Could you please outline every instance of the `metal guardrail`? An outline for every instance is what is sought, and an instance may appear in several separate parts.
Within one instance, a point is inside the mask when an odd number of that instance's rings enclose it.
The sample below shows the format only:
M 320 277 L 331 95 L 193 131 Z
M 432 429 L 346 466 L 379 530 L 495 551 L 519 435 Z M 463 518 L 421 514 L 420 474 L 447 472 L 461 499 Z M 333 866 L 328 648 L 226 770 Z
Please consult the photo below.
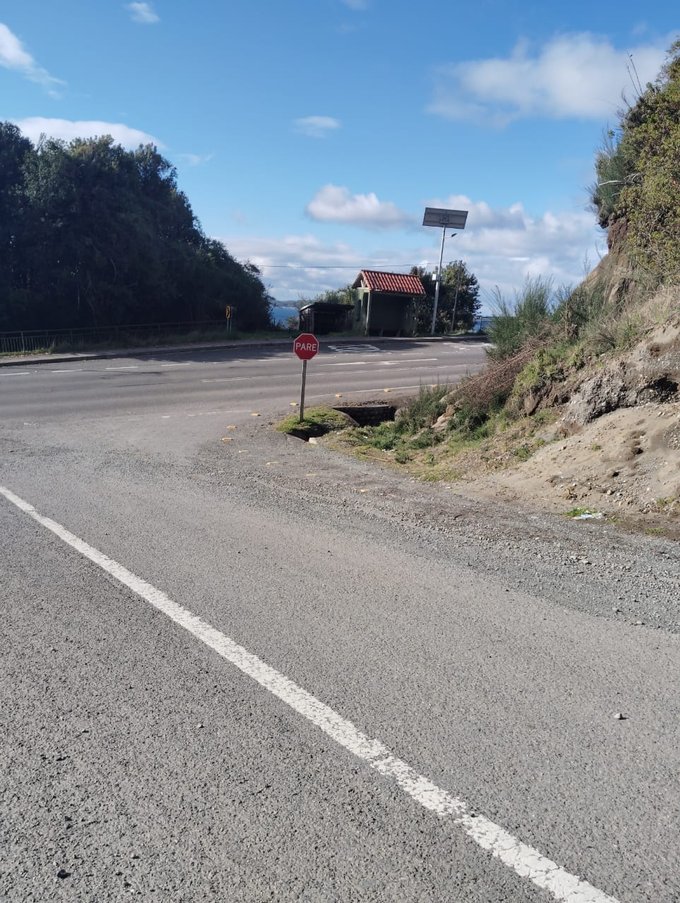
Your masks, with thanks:
M 177 337 L 199 332 L 228 336 L 231 326 L 223 320 L 211 321 L 125 325 L 113 327 L 101 327 L 46 330 L 30 330 L 6 332 L 0 332 L 0 353 L 20 353 L 57 350 L 61 347 L 70 349 L 80 347 L 102 345 L 123 345 L 128 342 Z

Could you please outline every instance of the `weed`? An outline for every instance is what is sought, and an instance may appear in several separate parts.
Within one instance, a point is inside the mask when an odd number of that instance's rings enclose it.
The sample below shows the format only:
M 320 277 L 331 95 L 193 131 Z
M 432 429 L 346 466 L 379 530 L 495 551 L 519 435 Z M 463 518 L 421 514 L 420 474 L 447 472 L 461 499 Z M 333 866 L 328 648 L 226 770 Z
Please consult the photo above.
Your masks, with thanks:
M 446 398 L 451 390 L 449 384 L 438 384 L 431 387 L 421 386 L 418 395 L 410 401 L 399 413 L 395 424 L 400 433 L 415 433 L 423 429 L 431 427 L 446 409 Z
M 552 280 L 541 277 L 527 278 L 522 291 L 515 295 L 514 303 L 508 302 L 496 288 L 493 303 L 496 311 L 489 328 L 489 336 L 493 346 L 489 355 L 498 360 L 513 356 L 531 340 L 544 336 L 549 332 L 551 315 L 554 302 Z
M 401 464 L 405 464 L 412 460 L 413 456 L 405 447 L 400 447 L 395 451 L 394 455 L 394 459 L 397 463 Z
M 565 516 L 571 518 L 578 518 L 589 515 L 594 516 L 598 513 L 588 508 L 580 507 L 575 507 L 566 512 L 565 511 Z
M 324 406 L 318 406 L 306 410 L 303 419 L 300 423 L 299 414 L 292 414 L 285 418 L 275 426 L 278 431 L 303 438 L 315 437 L 323 435 L 331 431 L 346 428 L 352 421 L 347 415 Z

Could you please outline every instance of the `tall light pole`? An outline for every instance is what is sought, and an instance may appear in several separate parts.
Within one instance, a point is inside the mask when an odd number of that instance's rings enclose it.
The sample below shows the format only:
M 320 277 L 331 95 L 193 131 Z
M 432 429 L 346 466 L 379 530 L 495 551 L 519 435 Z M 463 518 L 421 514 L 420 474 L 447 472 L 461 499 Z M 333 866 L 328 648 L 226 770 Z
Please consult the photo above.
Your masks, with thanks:
M 431 329 L 431 335 L 435 335 L 435 328 L 438 306 L 441 282 L 443 259 L 443 255 L 446 232 L 446 227 L 442 227 L 442 236 L 440 252 L 439 265 L 436 273 L 435 292 Z M 457 233 L 452 233 L 450 237 L 454 238 Z
M 435 335 L 435 326 L 438 307 L 444 246 L 447 228 L 452 228 L 458 230 L 464 229 L 468 215 L 468 211 L 426 207 L 423 220 L 423 226 L 436 226 L 442 228 L 442 234 L 439 264 L 435 289 L 435 295 L 431 328 L 431 335 Z
M 460 287 L 462 272 L 463 262 L 464 261 L 460 260 L 458 268 L 455 291 L 451 327 L 452 334 L 455 330 L 455 320 L 457 307 L 458 297 Z

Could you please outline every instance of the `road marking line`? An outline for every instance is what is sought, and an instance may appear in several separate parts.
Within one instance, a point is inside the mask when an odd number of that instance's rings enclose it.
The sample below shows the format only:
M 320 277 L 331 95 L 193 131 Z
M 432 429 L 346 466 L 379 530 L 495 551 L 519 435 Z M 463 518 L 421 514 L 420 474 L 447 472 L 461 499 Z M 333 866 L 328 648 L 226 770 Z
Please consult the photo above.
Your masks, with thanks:
M 394 361 L 383 361 L 377 363 L 382 366 L 394 366 L 398 364 L 409 362 L 431 362 L 439 360 L 435 357 L 434 357 L 432 358 L 406 359 L 400 358 Z
M 105 367 L 104 369 L 107 371 L 117 371 L 130 370 L 134 370 L 138 369 L 138 365 L 129 365 L 131 366 L 113 367 Z
M 439 358 L 425 358 L 421 359 L 414 359 L 411 361 L 399 359 L 388 361 L 359 361 L 355 360 L 349 361 L 328 363 L 330 362 L 323 362 L 322 366 L 329 367 L 355 367 L 364 366 L 373 368 L 377 366 L 380 367 L 395 367 L 407 362 L 436 362 Z
M 360 344 L 335 345 L 331 344 L 327 346 L 329 350 L 338 353 L 357 353 L 361 354 L 366 352 L 373 353 L 379 353 L 381 349 L 371 344 L 362 343 Z
M 565 870 L 485 817 L 471 814 L 466 803 L 439 787 L 396 756 L 378 740 L 369 738 L 352 723 L 291 680 L 164 593 L 82 540 L 55 521 L 42 515 L 32 505 L 0 485 L 0 495 L 151 605 L 270 692 L 380 774 L 391 779 L 408 795 L 426 809 L 459 825 L 465 834 L 523 878 L 548 891 L 561 903 L 618 903 L 617 900 Z
M 378 393 L 387 391 L 384 386 L 367 389 L 346 389 L 344 393 L 348 396 L 359 394 L 363 394 Z M 422 382 L 418 384 L 403 386 L 393 386 L 389 388 L 389 391 L 407 390 L 434 387 L 429 382 Z M 326 398 L 330 397 L 330 393 L 326 393 L 306 396 L 309 398 Z M 444 384 L 450 381 L 445 379 L 443 382 Z M 443 383 L 440 379 L 440 385 Z
M 243 381 L 257 377 L 226 377 L 224 378 L 207 378 L 201 379 L 201 383 L 214 383 L 232 381 Z
M 14 372 L 4 373 L 1 375 L 5 376 L 15 376 L 30 375 L 30 371 L 12 371 Z
M 168 363 L 160 364 L 160 367 L 163 368 L 183 366 L 191 366 L 193 362 L 177 362 L 173 363 Z
M 353 361 L 333 362 L 324 362 L 324 365 L 330 367 L 337 367 L 358 366 L 371 364 L 373 366 L 374 362 L 351 360 Z

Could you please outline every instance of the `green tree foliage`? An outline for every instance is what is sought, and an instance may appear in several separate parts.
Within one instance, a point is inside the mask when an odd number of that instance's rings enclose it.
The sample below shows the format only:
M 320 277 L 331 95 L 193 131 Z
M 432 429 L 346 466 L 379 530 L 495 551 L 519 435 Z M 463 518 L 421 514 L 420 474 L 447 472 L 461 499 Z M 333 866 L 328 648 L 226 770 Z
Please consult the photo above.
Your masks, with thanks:
M 350 283 L 342 288 L 327 290 L 319 294 L 308 300 L 303 300 L 300 306 L 316 302 L 339 304 L 350 306 L 354 304 L 356 294 Z
M 617 220 L 625 220 L 628 225 L 626 243 L 634 262 L 643 267 L 659 281 L 678 281 L 680 277 L 680 124 L 680 40 L 670 48 L 667 62 L 656 82 L 647 86 L 634 105 L 622 115 L 619 132 L 612 136 L 596 160 L 597 183 L 591 194 L 602 226 L 606 226 Z
M 442 269 L 442 275 L 435 332 L 439 334 L 471 329 L 475 318 L 481 308 L 478 280 L 468 269 L 463 260 L 448 262 Z M 420 267 L 413 267 L 410 273 L 420 276 L 427 296 L 416 303 L 417 333 L 430 332 L 435 291 L 435 280 Z
M 23 138 L 18 128 L 10 123 L 0 123 L 0 303 L 3 298 L 8 299 L 15 293 L 19 275 L 21 256 L 21 250 L 25 243 L 27 223 L 27 202 L 24 189 L 24 173 L 27 159 L 32 151 L 32 145 L 27 139 Z
M 175 168 L 150 145 L 127 152 L 109 137 L 73 141 L 41 140 L 35 148 L 14 126 L 0 123 L 0 330 L 120 325 L 134 323 L 202 321 L 223 317 L 226 303 L 237 307 L 236 325 L 242 330 L 270 327 L 270 300 L 255 266 L 238 264 L 221 243 L 205 237 L 184 193 L 178 188 Z

